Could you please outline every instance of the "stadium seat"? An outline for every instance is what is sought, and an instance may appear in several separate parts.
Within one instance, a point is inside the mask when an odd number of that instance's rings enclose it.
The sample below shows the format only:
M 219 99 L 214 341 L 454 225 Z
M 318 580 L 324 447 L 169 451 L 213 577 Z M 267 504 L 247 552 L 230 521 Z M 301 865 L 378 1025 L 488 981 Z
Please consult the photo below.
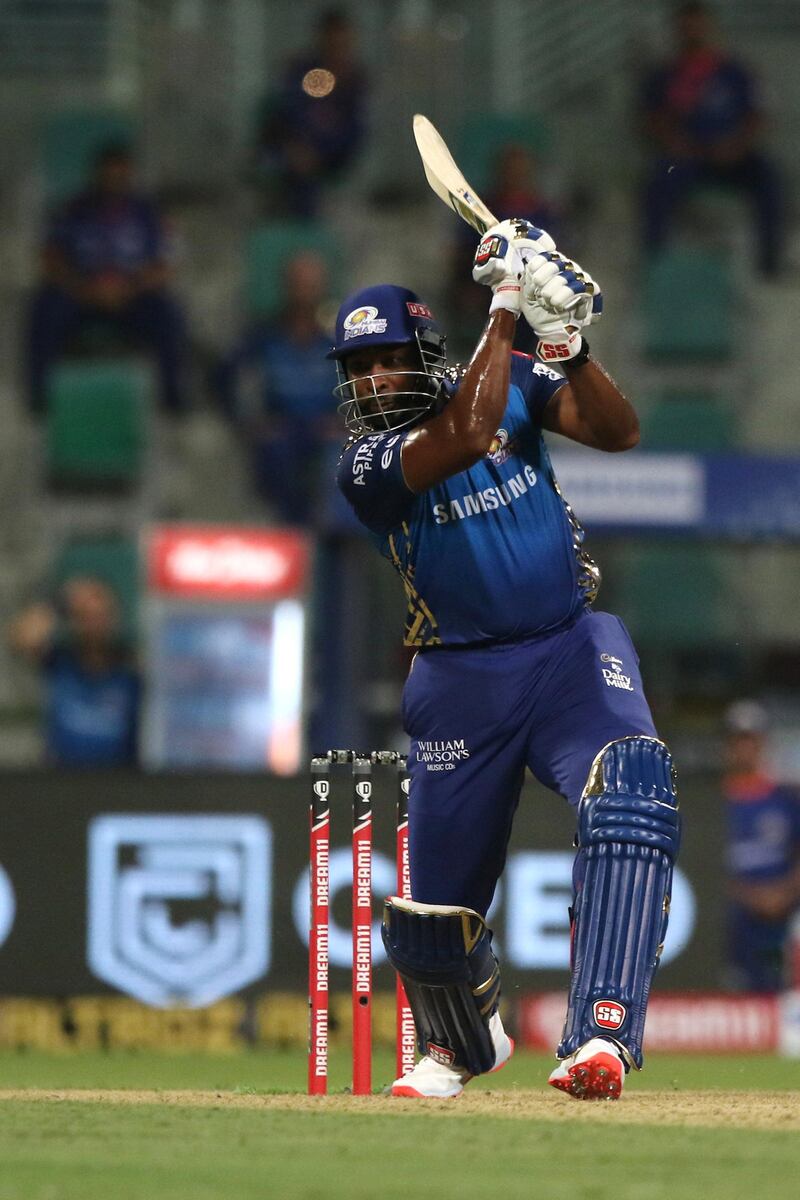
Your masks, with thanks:
M 140 588 L 138 547 L 134 539 L 111 535 L 99 537 L 87 537 L 68 541 L 59 552 L 52 570 L 52 583 L 55 589 L 71 578 L 84 575 L 99 578 L 113 589 L 121 602 L 123 631 L 127 635 L 132 635 L 136 629 Z
M 731 406 L 725 407 L 711 393 L 683 391 L 677 392 L 663 392 L 656 397 L 651 407 L 644 406 L 641 421 L 641 445 L 647 449 L 687 450 L 700 452 L 726 449 L 737 443 L 737 415 Z
M 535 113 L 518 114 L 482 112 L 468 117 L 462 126 L 453 148 L 454 156 L 459 167 L 467 180 L 479 193 L 488 190 L 491 184 L 490 175 L 492 162 L 499 148 L 505 143 L 519 143 L 525 146 L 538 158 L 546 156 L 550 143 L 550 131 L 544 119 Z
M 620 614 L 628 626 L 635 642 L 684 649 L 699 648 L 726 641 L 733 634 L 735 617 L 730 604 L 730 597 L 719 556 L 707 546 L 682 542 L 631 549 L 617 568 L 616 602 Z
M 79 362 L 64 362 L 55 368 L 48 383 L 48 407 L 45 437 L 48 482 L 52 488 L 82 491 L 125 491 L 138 482 L 144 453 L 147 412 L 149 404 L 150 373 L 137 361 L 104 359 Z
M 302 251 L 316 251 L 326 260 L 331 276 L 331 287 L 337 291 L 337 246 L 333 233 L 322 225 L 302 221 L 280 220 L 261 225 L 250 234 L 246 248 L 245 303 L 249 317 L 268 318 L 276 312 L 280 305 L 283 292 L 282 276 L 284 266 L 289 258 Z
M 735 331 L 731 319 L 733 288 L 729 262 L 724 255 L 686 247 L 666 250 L 647 264 L 643 286 L 643 347 L 646 358 L 679 361 L 693 360 L 722 361 L 732 356 Z
M 66 110 L 53 115 L 45 124 L 42 140 L 42 158 L 45 198 L 50 205 L 79 190 L 85 183 L 95 155 L 105 145 L 111 142 L 131 142 L 135 134 L 135 125 L 133 119 L 120 110 L 99 108 Z

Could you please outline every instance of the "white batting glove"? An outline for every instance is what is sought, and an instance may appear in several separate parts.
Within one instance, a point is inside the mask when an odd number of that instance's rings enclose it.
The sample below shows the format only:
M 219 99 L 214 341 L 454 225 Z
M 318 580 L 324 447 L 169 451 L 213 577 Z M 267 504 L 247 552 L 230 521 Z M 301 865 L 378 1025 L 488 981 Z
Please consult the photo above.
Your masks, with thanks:
M 555 250 L 542 252 L 532 255 L 523 255 L 526 261 L 524 288 L 524 298 L 526 302 L 541 306 L 554 314 L 567 315 L 584 325 L 600 319 L 603 307 L 601 290 L 595 281 L 580 265 Z
M 579 325 L 569 317 L 555 315 L 540 306 L 522 304 L 525 318 L 532 327 L 538 339 L 536 357 L 548 365 L 557 365 L 575 358 L 581 351 L 584 344 Z
M 537 357 L 543 362 L 550 364 L 569 361 L 581 352 L 584 346 L 584 340 L 581 331 L 601 315 L 602 307 L 602 298 L 599 294 L 596 298 L 599 302 L 600 308 L 597 313 L 590 312 L 584 319 L 574 315 L 574 311 L 563 314 L 555 314 L 544 306 L 523 300 L 522 311 L 526 320 L 532 327 L 539 341 L 536 351 Z
M 520 252 L 525 263 L 537 255 L 556 251 L 556 245 L 551 235 L 546 231 L 521 218 L 513 218 L 503 224 L 512 226 L 514 230 L 513 243 Z
M 546 251 L 526 257 L 522 312 L 539 339 L 536 354 L 545 363 L 567 362 L 579 355 L 583 347 L 582 329 L 600 319 L 603 309 L 603 298 L 599 287 L 589 274 L 573 261 L 567 259 L 557 251 Z
M 490 313 L 502 308 L 512 312 L 516 318 L 520 313 L 524 264 L 519 250 L 513 245 L 514 227 L 512 222 L 506 221 L 492 227 L 483 235 L 475 254 L 472 273 L 474 281 L 492 287 L 493 297 L 489 309 Z

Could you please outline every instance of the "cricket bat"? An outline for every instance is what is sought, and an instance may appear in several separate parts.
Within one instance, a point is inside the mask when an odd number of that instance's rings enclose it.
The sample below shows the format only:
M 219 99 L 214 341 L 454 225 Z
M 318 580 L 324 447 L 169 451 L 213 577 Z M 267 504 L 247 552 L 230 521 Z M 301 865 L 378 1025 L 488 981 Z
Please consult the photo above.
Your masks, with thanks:
M 466 222 L 482 234 L 489 228 L 498 223 L 497 219 L 472 189 L 455 162 L 446 144 L 430 120 L 422 114 L 416 114 L 413 119 L 413 132 L 428 183 L 434 192 Z M 588 295 L 578 295 L 565 307 L 565 311 L 581 312 L 583 318 L 591 307 L 593 287 Z
M 470 186 L 456 164 L 446 144 L 430 120 L 422 114 L 416 114 L 413 119 L 413 132 L 428 183 L 434 192 L 466 222 L 481 233 L 497 223 L 497 218 L 492 214 Z

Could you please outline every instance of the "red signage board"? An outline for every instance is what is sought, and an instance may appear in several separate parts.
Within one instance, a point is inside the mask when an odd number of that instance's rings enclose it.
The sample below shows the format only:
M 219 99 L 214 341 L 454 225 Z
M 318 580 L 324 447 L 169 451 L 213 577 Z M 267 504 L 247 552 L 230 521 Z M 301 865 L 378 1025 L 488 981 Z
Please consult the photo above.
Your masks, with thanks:
M 662 993 L 650 996 L 644 1042 L 645 1051 L 667 1051 L 676 1053 L 774 1053 L 781 1044 L 782 1015 L 779 998 L 769 995 L 732 995 L 720 993 Z M 525 1048 L 552 1052 L 560 1039 L 566 1012 L 567 993 L 545 993 L 524 996 L 520 999 L 518 1012 L 521 1042 Z
M 302 533 L 292 530 L 270 530 L 254 527 L 179 524 L 155 527 L 150 531 L 146 548 L 147 582 L 150 591 L 173 597 L 239 602 L 286 598 L 301 595 L 307 588 L 310 563 L 309 541 Z

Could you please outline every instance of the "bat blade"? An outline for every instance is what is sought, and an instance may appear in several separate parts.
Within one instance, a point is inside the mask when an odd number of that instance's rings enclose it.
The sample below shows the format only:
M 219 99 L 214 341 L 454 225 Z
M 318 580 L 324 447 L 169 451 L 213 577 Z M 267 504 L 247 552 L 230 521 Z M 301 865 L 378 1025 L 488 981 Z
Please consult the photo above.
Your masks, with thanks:
M 413 132 L 428 183 L 434 192 L 466 222 L 481 234 L 498 221 L 472 189 L 454 161 L 446 144 L 430 120 L 422 114 L 416 114 L 413 119 Z

